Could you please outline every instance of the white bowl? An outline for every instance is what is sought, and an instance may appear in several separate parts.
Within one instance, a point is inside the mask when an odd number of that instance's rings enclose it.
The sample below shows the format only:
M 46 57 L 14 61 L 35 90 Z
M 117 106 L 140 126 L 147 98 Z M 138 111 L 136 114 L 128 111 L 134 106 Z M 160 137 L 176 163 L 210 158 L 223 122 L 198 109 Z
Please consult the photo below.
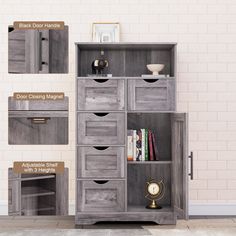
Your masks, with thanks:
M 155 75 L 159 75 L 159 72 L 166 66 L 163 64 L 148 64 L 147 66 L 148 70 L 152 72 L 154 76 Z

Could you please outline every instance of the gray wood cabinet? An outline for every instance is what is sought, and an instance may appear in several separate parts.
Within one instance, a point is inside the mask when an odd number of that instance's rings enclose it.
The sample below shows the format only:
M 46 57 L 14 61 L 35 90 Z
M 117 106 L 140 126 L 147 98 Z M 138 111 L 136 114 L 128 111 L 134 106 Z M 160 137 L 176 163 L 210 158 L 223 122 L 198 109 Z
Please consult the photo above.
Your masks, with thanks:
M 11 27 L 9 27 L 8 40 L 8 69 L 9 73 L 68 73 L 68 25 L 62 30 L 15 30 Z
M 64 100 L 49 101 L 40 101 L 32 100 L 28 101 L 16 100 L 12 97 L 9 97 L 8 106 L 9 104 L 8 129 L 9 144 L 48 144 L 68 144 L 68 97 L 65 97 Z
M 8 211 L 9 215 L 22 215 L 26 216 L 37 215 L 68 215 L 68 168 L 65 168 L 64 174 L 14 174 L 12 168 L 9 168 L 8 173 L 9 178 L 8 181 Z
M 188 143 L 187 114 L 176 112 L 176 44 L 120 43 L 105 44 L 101 43 L 76 43 L 77 63 L 76 85 L 77 93 L 76 115 L 77 129 L 76 155 L 77 161 L 76 170 L 77 174 L 76 187 L 76 224 L 91 224 L 101 221 L 153 221 L 159 224 L 175 224 L 178 217 L 188 219 Z M 148 128 L 154 132 L 159 153 L 159 161 L 133 162 L 127 162 L 127 129 Z M 152 178 L 158 180 L 163 180 L 165 187 L 164 197 L 158 202 L 163 209 L 150 210 L 145 207 L 150 202 L 145 197 L 145 190 L 146 182 Z M 97 77 L 91 76 L 91 64 L 93 60 L 101 57 L 108 60 L 109 65 L 103 73 L 111 73 L 113 77 Z M 165 63 L 164 75 L 168 73 L 170 77 L 159 78 L 141 77 L 141 74 L 149 74 L 145 65 L 152 63 Z

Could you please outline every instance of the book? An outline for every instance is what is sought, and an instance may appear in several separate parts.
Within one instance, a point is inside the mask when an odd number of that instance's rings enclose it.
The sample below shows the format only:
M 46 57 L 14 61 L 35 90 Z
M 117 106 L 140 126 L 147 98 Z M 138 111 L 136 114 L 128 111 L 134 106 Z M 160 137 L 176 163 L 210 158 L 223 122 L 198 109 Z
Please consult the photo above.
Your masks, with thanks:
M 141 145 L 142 151 L 142 155 L 141 160 L 144 161 L 145 161 L 145 129 L 141 129 L 142 137 L 142 147 Z
M 129 161 L 133 161 L 133 130 L 127 130 L 127 160 Z
M 148 143 L 148 129 L 144 129 L 145 133 L 145 143 L 144 141 L 145 145 L 145 161 L 148 161 L 149 160 L 149 156 Z
M 154 154 L 154 158 L 155 156 L 154 160 L 157 161 L 159 160 L 159 155 L 158 151 L 157 146 L 155 135 L 156 134 L 152 133 L 152 139 Z
M 136 130 L 132 130 L 133 132 L 132 136 L 133 134 L 133 161 L 136 161 L 137 153 L 137 149 L 136 145 L 137 139 L 137 131 Z
M 136 161 L 142 161 L 142 133 L 140 129 L 138 131 L 137 129 L 136 135 L 137 133 L 136 138 L 137 136 L 136 145 Z
M 149 150 L 149 159 L 150 161 L 154 161 L 154 152 L 153 147 L 152 134 L 151 130 L 148 130 L 148 136 Z

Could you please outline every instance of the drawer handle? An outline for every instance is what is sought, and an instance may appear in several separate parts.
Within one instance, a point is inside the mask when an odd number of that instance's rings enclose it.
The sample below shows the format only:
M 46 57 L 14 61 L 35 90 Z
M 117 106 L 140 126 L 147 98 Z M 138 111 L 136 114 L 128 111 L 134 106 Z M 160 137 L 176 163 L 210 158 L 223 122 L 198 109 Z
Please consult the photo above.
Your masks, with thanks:
M 142 79 L 146 82 L 149 83 L 153 83 L 158 81 L 160 79 Z
M 95 149 L 100 150 L 104 150 L 108 149 L 108 146 L 93 146 Z
M 94 115 L 101 117 L 103 117 L 109 114 L 110 113 L 94 113 Z
M 108 81 L 110 79 L 95 79 L 93 80 L 99 83 L 104 83 Z
M 47 121 L 51 119 L 49 117 L 43 118 L 37 118 L 31 117 L 26 119 L 30 119 L 32 124 L 47 124 Z
M 110 181 L 106 180 L 94 180 L 95 183 L 99 184 L 103 185 L 101 184 L 105 184 Z

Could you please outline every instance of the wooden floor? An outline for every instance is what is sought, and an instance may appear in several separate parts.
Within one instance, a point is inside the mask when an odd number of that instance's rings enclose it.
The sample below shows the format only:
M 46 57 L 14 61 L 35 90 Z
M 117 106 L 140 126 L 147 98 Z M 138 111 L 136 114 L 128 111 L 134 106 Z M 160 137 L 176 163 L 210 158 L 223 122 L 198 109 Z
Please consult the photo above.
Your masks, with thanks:
M 178 236 L 193 236 L 202 235 L 232 236 L 236 236 L 236 218 L 231 217 L 208 219 L 210 218 L 184 220 L 179 220 L 176 226 L 157 225 L 149 222 L 141 224 L 137 223 L 124 223 L 120 222 L 116 223 L 101 223 L 90 226 L 75 227 L 74 222 L 74 216 L 60 217 L 51 216 L 15 217 L 0 216 L 0 235 L 27 235 L 31 235 L 33 230 L 33 235 L 51 234 L 53 231 L 53 235 L 93 235 L 100 236 L 100 232 L 102 236 L 119 235 L 139 235 Z

